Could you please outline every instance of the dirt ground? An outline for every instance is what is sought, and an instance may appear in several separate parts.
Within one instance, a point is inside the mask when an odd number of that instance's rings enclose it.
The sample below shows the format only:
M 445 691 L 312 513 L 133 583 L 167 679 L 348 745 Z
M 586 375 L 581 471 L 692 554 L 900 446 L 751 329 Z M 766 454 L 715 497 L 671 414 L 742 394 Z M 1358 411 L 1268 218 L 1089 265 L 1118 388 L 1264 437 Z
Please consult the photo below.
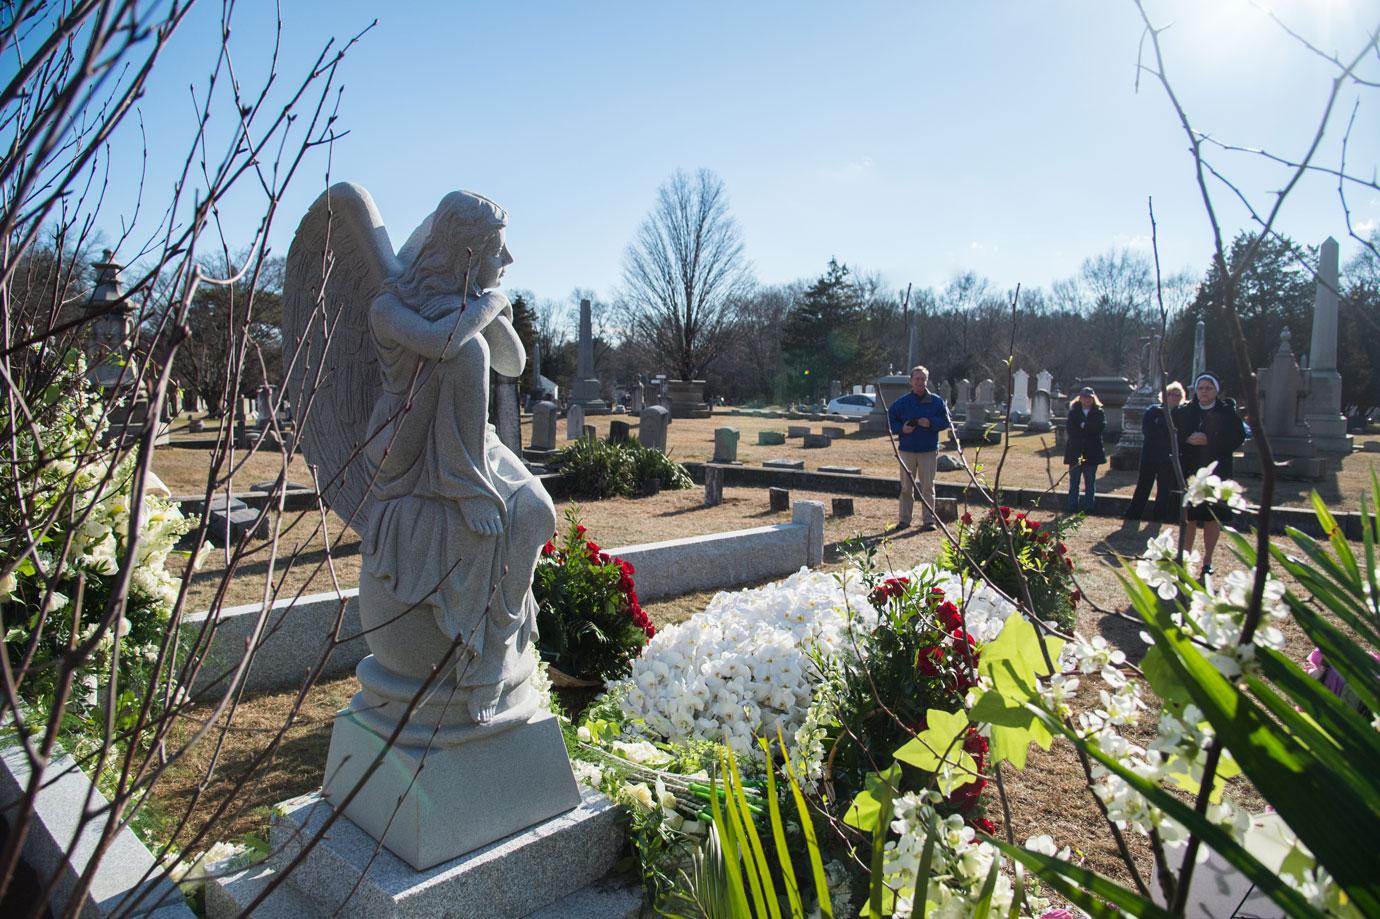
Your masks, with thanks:
M 169 829 L 189 810 L 190 815 L 178 838 L 199 849 L 215 840 L 191 841 L 212 820 L 217 838 L 229 839 L 265 829 L 272 804 L 319 787 L 329 740 L 331 717 L 358 688 L 353 676 L 316 685 L 307 693 L 297 720 L 270 761 L 255 764 L 296 703 L 296 693 L 274 694 L 243 700 L 212 769 L 213 744 L 203 743 L 160 784 L 158 806 Z M 1050 752 L 1034 751 L 1024 772 L 1006 768 L 1003 774 L 1013 813 L 1013 831 L 1018 840 L 1045 831 L 1061 845 L 1071 844 L 1091 867 L 1124 879 L 1128 877 L 1088 792 L 1071 747 L 1057 743 Z M 713 509 L 699 508 L 699 489 L 646 499 L 591 502 L 580 506 L 580 514 L 592 536 L 606 546 L 627 545 L 653 537 L 668 538 L 682 532 L 703 532 L 774 522 L 763 493 L 731 490 L 723 506 Z M 1136 660 L 1144 653 L 1137 627 L 1116 614 L 1130 612 L 1114 574 L 1120 557 L 1137 553 L 1158 527 L 1094 518 L 1067 539 L 1079 564 L 1078 579 L 1088 602 L 1080 607 L 1079 630 L 1086 635 L 1102 634 Z M 855 499 L 856 514 L 849 518 L 827 518 L 828 570 L 845 565 L 839 554 L 842 541 L 856 535 L 879 544 L 883 562 L 899 570 L 937 557 L 943 534 L 907 530 L 887 537 L 895 502 L 879 499 Z M 649 605 L 648 611 L 659 625 L 680 621 L 703 609 L 713 594 L 705 593 Z M 1309 649 L 1299 630 L 1289 628 L 1289 653 L 1297 659 Z M 1141 864 L 1148 864 L 1148 847 L 1134 834 L 1127 839 Z M 195 711 L 180 730 L 184 737 L 211 711 L 206 707 Z M 1236 797 L 1258 803 L 1252 791 L 1237 779 Z M 1221 552 L 1217 561 L 1222 575 L 1238 564 Z M 994 799 L 989 814 L 999 827 L 1003 824 L 1000 806 Z M 229 795 L 233 799 L 224 814 L 215 811 Z M 1090 706 L 1097 702 L 1090 689 L 1082 701 Z M 248 775 L 243 788 L 231 789 Z M 196 796 L 209 772 L 212 778 Z
M 809 422 L 741 415 L 718 414 L 706 419 L 675 419 L 668 429 L 668 453 L 679 462 L 706 461 L 712 456 L 715 429 L 726 426 L 739 430 L 738 460 L 752 466 L 774 458 L 803 459 L 808 470 L 827 465 L 858 467 L 868 475 L 892 475 L 897 469 L 887 434 L 860 434 L 857 422 Z M 214 427 L 199 435 L 188 434 L 185 420 L 175 423 L 171 444 L 155 453 L 154 469 L 175 494 L 204 493 L 209 453 L 205 448 L 216 436 Z M 1054 450 L 1054 435 L 1017 432 L 1010 437 L 1010 448 L 1002 465 L 1001 483 L 1009 487 L 1040 488 L 1065 477 L 1062 454 Z M 1380 459 L 1380 453 L 1357 452 L 1343 461 L 1341 471 L 1318 482 L 1278 481 L 1276 489 L 1277 506 L 1307 506 L 1309 493 L 1315 488 L 1331 503 L 1353 504 L 1369 486 L 1371 473 Z M 274 480 L 282 467 L 282 453 L 262 449 L 251 456 L 241 450 L 234 453 L 234 490 L 246 490 L 254 483 Z M 758 446 L 759 431 L 786 432 L 788 426 L 808 425 L 817 433 L 824 426 L 842 426 L 848 433 L 824 449 L 805 449 L 800 438 L 790 439 L 782 446 Z M 1002 446 L 963 449 L 971 467 L 980 470 L 988 485 L 995 483 Z M 1118 472 L 1102 466 L 1097 481 L 1098 492 L 1128 494 L 1134 490 L 1137 472 Z M 287 480 L 309 485 L 312 479 L 304 458 L 298 453 L 290 458 Z M 612 420 L 628 420 L 637 434 L 638 421 L 630 416 L 606 415 L 586 418 L 600 437 L 606 437 Z M 1260 479 L 1240 477 L 1254 501 L 1258 496 Z M 965 472 L 939 473 L 940 481 L 965 482 Z M 523 416 L 523 443 L 531 443 L 530 416 Z M 1380 440 L 1380 434 L 1357 435 L 1357 445 Z M 558 447 L 566 444 L 564 420 L 558 422 Z M 227 462 L 223 478 L 231 468 Z

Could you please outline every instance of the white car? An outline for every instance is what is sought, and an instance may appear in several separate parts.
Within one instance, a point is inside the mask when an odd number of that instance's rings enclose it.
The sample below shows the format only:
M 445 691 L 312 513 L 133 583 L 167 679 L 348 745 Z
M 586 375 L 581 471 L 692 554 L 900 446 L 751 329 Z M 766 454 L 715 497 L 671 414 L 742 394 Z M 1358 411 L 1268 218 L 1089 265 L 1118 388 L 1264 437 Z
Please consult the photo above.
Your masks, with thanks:
M 873 412 L 876 402 L 876 396 L 869 394 L 848 394 L 835 398 L 829 402 L 826 409 L 829 414 L 836 414 L 858 416 L 866 416 Z

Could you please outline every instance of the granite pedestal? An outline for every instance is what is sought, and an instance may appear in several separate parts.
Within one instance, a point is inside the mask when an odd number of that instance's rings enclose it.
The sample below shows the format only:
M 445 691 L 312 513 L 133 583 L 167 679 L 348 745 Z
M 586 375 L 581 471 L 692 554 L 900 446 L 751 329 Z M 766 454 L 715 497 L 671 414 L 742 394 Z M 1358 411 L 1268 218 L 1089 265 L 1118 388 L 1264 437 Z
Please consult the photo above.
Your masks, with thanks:
M 621 810 L 597 792 L 585 789 L 577 808 L 430 869 L 419 872 L 385 849 L 349 819 L 339 816 L 320 839 L 252 914 L 258 919 L 312 919 L 329 916 L 389 919 L 393 917 L 503 917 L 597 915 L 615 918 L 636 915 L 641 892 L 600 883 L 621 854 L 626 823 Z M 335 811 L 317 794 L 308 794 L 279 804 L 270 833 L 272 855 L 267 862 L 214 881 L 207 888 L 207 915 L 213 919 L 240 915 L 324 827 Z

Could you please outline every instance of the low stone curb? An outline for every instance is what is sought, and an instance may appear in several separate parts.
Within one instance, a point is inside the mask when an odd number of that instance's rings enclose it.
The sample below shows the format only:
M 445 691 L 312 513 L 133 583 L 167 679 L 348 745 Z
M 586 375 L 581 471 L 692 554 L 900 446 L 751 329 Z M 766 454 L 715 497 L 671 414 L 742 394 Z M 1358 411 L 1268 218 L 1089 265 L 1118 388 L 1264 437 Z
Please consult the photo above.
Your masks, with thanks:
M 151 919 L 193 919 L 194 914 L 186 905 L 181 893 L 156 865 L 152 855 L 128 828 L 117 832 L 101 859 L 80 908 L 71 903 L 80 879 L 94 855 L 105 821 L 102 815 L 82 825 L 81 818 L 88 801 L 93 812 L 103 809 L 108 802 L 67 754 L 54 757 L 43 775 L 43 785 L 35 801 L 22 855 L 44 885 L 56 875 L 58 879 L 48 905 L 53 914 L 71 914 L 98 919 L 117 916 L 144 917 Z M 14 820 L 13 810 L 23 798 L 31 774 L 27 756 L 20 747 L 9 747 L 0 754 L 0 814 L 8 823 Z M 130 907 L 135 896 L 143 894 L 139 906 Z

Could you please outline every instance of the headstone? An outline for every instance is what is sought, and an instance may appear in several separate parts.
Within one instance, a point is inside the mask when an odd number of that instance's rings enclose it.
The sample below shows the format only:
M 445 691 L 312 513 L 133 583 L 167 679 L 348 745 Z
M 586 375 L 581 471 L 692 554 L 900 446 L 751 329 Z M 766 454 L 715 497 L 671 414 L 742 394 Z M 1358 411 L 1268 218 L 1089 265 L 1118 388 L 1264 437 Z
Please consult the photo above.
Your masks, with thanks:
M 1027 426 L 1027 432 L 1040 433 L 1051 431 L 1051 395 L 1047 389 L 1041 388 L 1036 391 L 1032 404 L 1031 416 Z
M 640 492 L 643 497 L 650 497 L 659 494 L 662 486 L 662 482 L 660 478 L 653 477 L 643 480 L 640 484 Z
M 642 446 L 665 453 L 667 444 L 667 429 L 671 415 L 669 409 L 662 406 L 649 406 L 643 410 L 640 416 L 639 440 Z
M 830 384 L 829 395 L 829 399 L 832 400 L 837 398 L 842 395 L 843 389 L 841 381 L 837 380 L 833 380 Z
M 1196 380 L 1201 373 L 1206 369 L 1206 324 L 1204 320 L 1199 320 L 1195 326 L 1194 345 L 1193 350 L 1191 380 Z
M 518 378 L 495 374 L 492 390 L 495 429 L 500 441 L 519 457 L 522 453 L 521 434 L 521 407 L 518 390 L 519 384 Z
M 1078 388 L 1085 386 L 1093 387 L 1102 403 L 1106 418 L 1106 427 L 1103 437 L 1104 441 L 1116 441 L 1123 431 L 1123 409 L 1135 389 L 1125 376 L 1098 376 L 1083 378 L 1077 381 Z
M 968 404 L 972 399 L 972 384 L 966 377 L 957 381 L 954 401 L 951 407 L 951 416 L 967 419 Z
M 1338 317 L 1338 243 L 1329 236 L 1320 247 L 1315 299 L 1304 412 L 1315 446 L 1320 453 L 1334 460 L 1352 453 L 1353 439 L 1347 432 L 1345 417 L 1341 413 L 1341 376 L 1337 369 Z
M 1036 391 L 1043 390 L 1048 393 L 1053 394 L 1053 374 L 1047 370 L 1041 370 L 1036 375 Z
M 1152 336 L 1142 338 L 1142 356 L 1138 373 L 1139 383 L 1122 407 L 1122 429 L 1109 458 L 1110 468 L 1120 471 L 1130 471 L 1139 469 L 1144 437 L 1142 427 L 1143 418 L 1147 409 L 1158 401 L 1158 385 L 1151 380 L 1155 375 L 1152 368 L 1156 363 L 1155 357 L 1158 353 L 1158 339 Z
M 802 438 L 813 432 L 809 426 L 797 426 L 793 425 L 788 427 L 786 436 L 791 439 Z
M 538 337 L 533 343 L 531 368 L 533 385 L 534 389 L 540 390 L 540 382 L 542 378 L 542 350 L 540 340 Z
M 803 438 L 803 448 L 810 449 L 826 448 L 831 445 L 832 439 L 826 435 L 822 434 L 806 433 Z
M 568 406 L 566 416 L 567 423 L 566 438 L 570 440 L 579 439 L 583 434 L 585 414 L 583 407 L 575 402 Z
M 777 431 L 771 431 L 763 430 L 758 432 L 758 445 L 766 446 L 775 445 L 783 445 L 786 441 L 786 435 Z
M 1285 327 L 1270 367 L 1257 369 L 1257 380 L 1262 406 L 1262 424 L 1276 462 L 1286 464 L 1281 471 L 1290 478 L 1316 480 L 1321 478 L 1325 470 L 1325 464 L 1306 421 L 1305 409 L 1306 399 L 1305 380 L 1292 353 L 1290 330 Z M 1261 470 L 1261 459 L 1253 441 L 1245 443 L 1241 472 L 1259 474 Z
M 203 433 L 206 427 L 204 420 L 199 417 L 193 417 L 189 423 L 187 430 L 191 433 Z
M 953 456 L 948 454 L 942 454 L 938 457 L 937 464 L 937 471 L 944 472 L 958 471 L 964 468 L 961 462 Z
M 935 508 L 936 516 L 942 521 L 946 523 L 952 523 L 958 519 L 958 499 L 953 497 L 936 497 L 935 502 Z
M 579 326 L 579 336 L 577 348 L 577 368 L 576 379 L 571 389 L 569 401 L 572 406 L 580 405 L 585 414 L 608 414 L 609 404 L 602 399 L 602 387 L 594 372 L 592 321 L 592 308 L 590 300 L 582 299 L 580 303 Z
M 609 441 L 616 443 L 628 441 L 631 435 L 631 427 L 628 422 L 619 420 L 614 420 L 610 422 Z
M 821 433 L 832 438 L 842 438 L 846 436 L 846 430 L 843 428 L 835 426 L 826 426 L 821 428 Z
M 688 417 L 693 418 L 710 417 L 712 409 L 704 397 L 705 380 L 694 380 L 688 381 L 667 379 L 664 385 L 670 408 L 673 417 Z
M 107 390 L 117 387 L 128 388 L 135 382 L 127 362 L 133 345 L 134 324 L 133 320 L 134 304 L 127 299 L 122 287 L 122 264 L 115 262 L 112 250 L 106 249 L 101 260 L 90 265 L 95 269 L 96 283 L 85 307 L 90 318 L 86 350 L 89 380 L 97 386 Z
M 990 378 L 982 380 L 977 386 L 975 397 L 976 401 L 989 406 L 995 401 L 994 388 L 994 382 Z
M 832 499 L 832 515 L 835 517 L 851 517 L 854 513 L 854 503 L 852 498 L 846 498 L 836 497 Z
M 597 431 L 595 426 L 591 424 L 586 424 L 582 426 L 582 438 L 589 441 L 593 441 L 597 439 Z
M 541 451 L 551 451 L 556 449 L 556 434 L 558 407 L 554 402 L 542 401 L 534 406 L 532 412 L 532 438 L 531 449 Z
M 716 463 L 737 463 L 737 452 L 740 434 L 736 428 L 722 427 L 715 430 L 714 443 L 714 453 L 711 462 Z
M 828 474 L 859 475 L 862 473 L 862 468 L 855 466 L 829 465 L 823 465 L 819 467 L 819 472 Z
M 788 489 L 776 487 L 768 487 L 770 511 L 779 512 L 789 510 L 790 506 L 790 493 Z
M 936 392 L 941 395 L 947 405 L 952 409 L 953 401 L 953 388 L 950 382 L 946 380 L 939 383 Z
M 802 459 L 786 458 L 775 458 L 763 462 L 764 468 L 792 470 L 804 470 L 805 464 Z
M 866 433 L 886 433 L 889 429 L 888 409 L 893 402 L 910 390 L 910 380 L 908 375 L 890 375 L 879 377 L 875 382 L 874 394 L 876 399 L 871 413 L 866 416 L 860 426 L 860 431 Z
M 724 471 L 722 467 L 710 464 L 704 467 L 705 478 L 704 487 L 704 505 L 709 507 L 716 506 L 722 503 L 724 476 Z
M 631 393 L 631 404 L 629 408 L 629 414 L 639 416 L 645 404 L 645 384 L 639 379 L 632 388 Z
M 271 426 L 273 415 L 273 405 L 275 401 L 275 388 L 265 384 L 258 389 L 255 402 L 255 423 L 257 427 L 264 428 Z
M 1023 369 L 1016 369 L 1012 376 L 1012 393 L 1008 410 L 1009 414 L 1026 418 L 1031 414 L 1031 403 L 1029 393 L 1029 373 Z

